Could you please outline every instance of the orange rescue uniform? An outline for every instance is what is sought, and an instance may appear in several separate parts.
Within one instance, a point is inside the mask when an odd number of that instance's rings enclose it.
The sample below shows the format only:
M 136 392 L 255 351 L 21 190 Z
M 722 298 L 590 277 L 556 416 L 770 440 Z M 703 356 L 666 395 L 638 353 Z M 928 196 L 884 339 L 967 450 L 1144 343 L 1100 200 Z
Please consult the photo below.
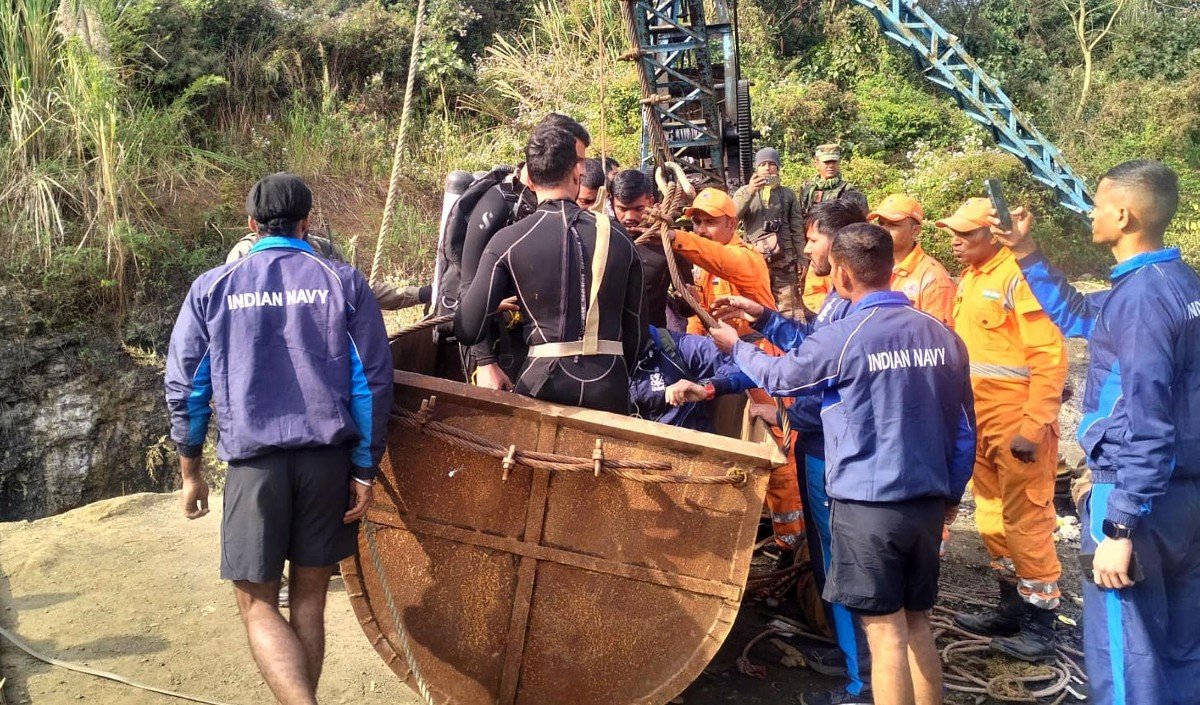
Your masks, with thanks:
M 675 231 L 673 249 L 703 271 L 697 279 L 698 303 L 709 311 L 718 297 L 740 295 L 771 309 L 776 310 L 768 267 L 763 257 L 735 234 L 729 244 L 723 245 L 688 231 Z M 780 547 L 791 550 L 803 532 L 799 486 L 794 454 L 789 454 L 788 463 L 772 471 L 767 490 L 766 503 L 771 516 L 775 540 Z M 689 320 L 688 333 L 704 335 L 706 331 L 698 316 Z M 764 391 L 755 389 L 750 392 L 753 403 L 774 403 Z M 746 321 L 738 320 L 733 324 L 739 335 L 757 334 Z M 778 355 L 780 351 L 763 338 L 757 345 L 768 353 Z M 782 445 L 783 435 L 781 429 L 771 428 L 776 440 Z M 792 445 L 796 434 L 792 432 Z
M 920 244 L 916 244 L 913 250 L 899 263 L 894 266 L 891 282 L 891 290 L 905 293 L 916 308 L 937 318 L 947 325 L 953 327 L 953 312 L 956 294 L 956 287 L 945 268 L 933 257 L 925 253 Z
M 822 308 L 829 293 L 833 291 L 831 275 L 822 276 L 815 273 L 810 266 L 805 275 L 801 296 L 802 301 L 805 307 L 814 317 Z
M 1053 501 L 1058 445 L 1058 415 L 1067 372 L 1064 339 L 1031 292 L 1011 251 L 1005 248 L 980 267 L 968 267 L 960 284 L 954 307 L 954 328 L 968 347 L 977 421 L 977 454 L 972 483 L 978 529 L 997 566 L 1011 558 L 1025 600 L 1044 607 L 1056 606 L 1061 569 L 1052 536 L 1057 524 Z M 1039 445 L 1035 462 L 1028 465 L 1012 456 L 1010 443 L 1017 433 Z
M 698 303 L 707 310 L 711 310 L 716 299 L 721 296 L 741 295 L 771 309 L 776 309 L 770 282 L 770 274 L 766 263 L 762 256 L 735 234 L 726 246 L 694 233 L 676 230 L 672 244 L 673 249 L 694 265 L 704 271 L 696 281 L 699 292 Z M 688 333 L 702 335 L 707 333 L 698 316 L 689 320 Z M 740 336 L 754 333 L 748 322 L 739 320 L 734 325 Z

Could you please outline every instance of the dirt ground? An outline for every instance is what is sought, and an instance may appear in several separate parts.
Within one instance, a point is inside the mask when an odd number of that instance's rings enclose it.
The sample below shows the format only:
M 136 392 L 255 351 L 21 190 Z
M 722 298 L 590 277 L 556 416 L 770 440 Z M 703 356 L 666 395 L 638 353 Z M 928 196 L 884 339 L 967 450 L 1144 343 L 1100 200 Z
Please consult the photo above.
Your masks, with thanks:
M 31 647 L 50 656 L 121 674 L 144 683 L 236 705 L 274 702 L 250 660 L 230 587 L 217 577 L 220 497 L 214 497 L 211 516 L 190 523 L 181 516 L 175 495 L 140 494 L 108 500 L 40 521 L 0 524 L 0 624 L 20 635 Z M 719 654 L 701 677 L 680 697 L 688 705 L 792 705 L 803 690 L 836 685 L 835 680 L 781 665 L 781 654 L 766 641 L 754 649 L 751 660 L 767 669 L 766 679 L 751 678 L 738 673 L 736 661 L 746 643 L 764 628 L 774 610 L 748 604 Z M 328 609 L 328 654 L 320 694 L 322 702 L 403 705 L 419 702 L 383 664 L 359 629 L 340 580 L 334 579 Z M 153 705 L 183 702 L 48 666 L 0 642 L 0 657 L 8 705 L 59 705 L 79 702 Z M 945 590 L 981 598 L 994 592 L 985 555 L 967 511 L 955 526 L 943 575 Z M 1077 619 L 1078 570 L 1072 556 L 1078 544 L 1063 542 L 1065 614 Z M 1059 635 L 1078 646 L 1079 631 L 1062 623 Z M 955 703 L 988 703 L 973 697 L 949 700 Z
M 214 498 L 209 516 L 190 522 L 183 518 L 176 495 L 140 494 L 103 501 L 40 521 L 0 524 L 0 624 L 20 635 L 29 646 L 48 655 L 124 675 L 142 683 L 237 705 L 275 702 L 251 661 L 230 585 L 218 579 L 220 498 Z M 334 580 L 328 606 L 328 655 L 320 690 L 321 702 L 406 705 L 420 702 L 386 667 L 359 629 L 340 580 Z M 0 642 L 8 705 L 53 705 L 77 703 L 168 705 L 182 701 L 47 666 Z

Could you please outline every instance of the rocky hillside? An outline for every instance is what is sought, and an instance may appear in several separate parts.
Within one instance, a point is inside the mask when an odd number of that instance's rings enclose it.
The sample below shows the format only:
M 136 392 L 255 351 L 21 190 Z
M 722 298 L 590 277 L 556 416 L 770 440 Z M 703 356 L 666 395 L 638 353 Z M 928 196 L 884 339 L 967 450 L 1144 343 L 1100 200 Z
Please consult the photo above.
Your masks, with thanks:
M 108 497 L 142 491 L 166 491 L 174 488 L 173 449 L 164 443 L 168 428 L 161 392 L 161 368 L 152 354 L 141 355 L 138 350 L 120 347 L 111 336 L 78 331 L 49 333 L 12 293 L 0 287 L 0 521 L 43 517 Z

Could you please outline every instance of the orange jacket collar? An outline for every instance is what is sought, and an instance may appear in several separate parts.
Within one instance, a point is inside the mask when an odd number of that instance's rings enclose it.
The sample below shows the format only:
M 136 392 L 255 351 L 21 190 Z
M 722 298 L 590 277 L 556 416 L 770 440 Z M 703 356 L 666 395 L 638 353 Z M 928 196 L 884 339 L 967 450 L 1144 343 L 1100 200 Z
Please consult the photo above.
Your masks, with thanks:
M 973 268 L 986 274 L 993 272 L 1001 266 L 1009 262 L 1015 263 L 1015 257 L 1011 251 L 1006 247 L 1002 247 L 996 255 L 982 265 Z
M 897 264 L 893 267 L 893 273 L 904 277 L 911 276 L 925 255 L 923 249 L 919 243 L 916 243 L 913 249 Z

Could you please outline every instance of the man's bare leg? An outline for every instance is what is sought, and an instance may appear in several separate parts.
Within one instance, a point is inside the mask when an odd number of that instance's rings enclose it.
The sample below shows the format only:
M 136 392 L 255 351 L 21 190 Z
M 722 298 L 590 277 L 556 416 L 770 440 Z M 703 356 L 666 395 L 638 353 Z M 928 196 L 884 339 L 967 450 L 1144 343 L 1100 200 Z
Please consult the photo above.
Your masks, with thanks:
M 943 676 L 941 660 L 934 641 L 928 611 L 916 612 L 906 612 L 908 627 L 908 658 L 914 689 L 916 705 L 940 705 L 943 701 Z
M 875 705 L 915 705 L 913 681 L 909 666 L 908 651 L 908 636 L 909 630 L 905 612 L 902 610 L 891 614 L 875 616 L 862 615 L 862 625 L 867 637 L 872 661 L 871 673 L 872 679 L 871 688 Z
M 325 637 L 324 616 L 329 582 L 334 566 L 322 567 L 302 567 L 291 564 L 290 569 L 290 625 L 303 647 L 306 657 L 307 669 L 312 691 L 316 692 L 322 669 L 325 650 Z
M 316 705 L 317 701 L 311 687 L 305 651 L 295 633 L 280 613 L 277 605 L 279 583 L 255 583 L 247 581 L 234 581 L 237 603 L 246 629 L 251 652 L 260 671 L 277 700 L 283 705 Z

